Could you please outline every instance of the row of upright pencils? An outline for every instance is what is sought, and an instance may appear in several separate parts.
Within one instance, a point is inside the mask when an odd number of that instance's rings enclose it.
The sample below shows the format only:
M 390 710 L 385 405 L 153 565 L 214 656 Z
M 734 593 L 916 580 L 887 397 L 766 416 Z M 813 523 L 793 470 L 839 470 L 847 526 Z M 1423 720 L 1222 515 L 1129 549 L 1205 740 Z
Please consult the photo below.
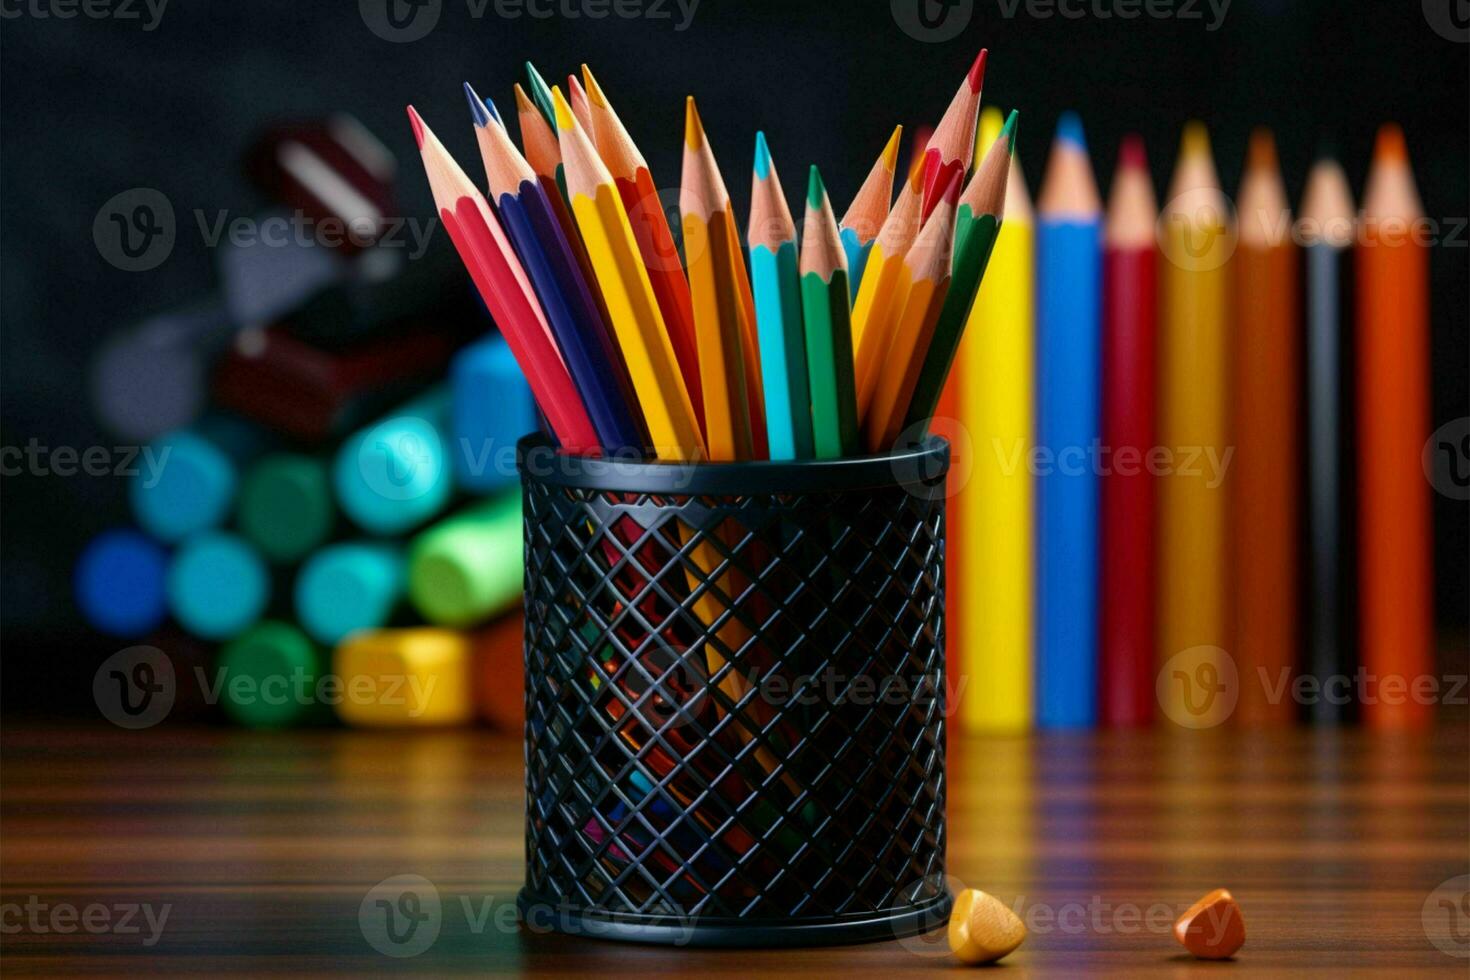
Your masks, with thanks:
M 692 97 L 686 101 L 679 237 L 671 229 L 647 164 L 589 69 L 552 87 L 528 64 L 524 86 L 515 87 L 521 142 L 517 148 L 495 106 L 466 86 L 490 194 L 483 195 L 410 106 L 409 113 L 441 217 L 530 382 L 555 439 L 566 452 L 635 453 L 658 459 L 715 461 L 828 459 L 885 451 L 926 428 L 951 367 L 998 230 L 1016 131 L 1016 114 L 976 153 L 976 128 L 986 56 L 982 50 L 893 200 L 899 134 L 895 130 L 839 225 L 816 166 L 806 180 L 804 234 L 799 236 L 765 135 L 756 133 L 750 210 L 744 240 L 718 163 Z
M 1340 165 L 1324 157 L 1312 169 L 1294 222 L 1270 133 L 1255 132 L 1233 210 L 1221 189 L 1204 127 L 1187 126 L 1164 207 L 1158 207 L 1141 139 L 1124 140 L 1106 209 L 1096 188 L 1079 120 L 1068 114 L 1059 124 L 1033 217 L 1018 167 L 1011 176 L 1002 232 L 957 366 L 947 407 L 970 434 L 972 473 L 951 507 L 957 532 L 951 555 L 951 664 L 968 683 L 959 692 L 961 720 L 969 730 L 1147 724 L 1161 716 L 1189 727 L 1360 719 L 1377 727 L 1414 727 L 1430 720 L 1433 680 L 1429 487 L 1420 463 L 1429 423 L 1427 262 L 1420 207 L 1402 134 L 1394 125 L 1380 131 L 1360 210 Z

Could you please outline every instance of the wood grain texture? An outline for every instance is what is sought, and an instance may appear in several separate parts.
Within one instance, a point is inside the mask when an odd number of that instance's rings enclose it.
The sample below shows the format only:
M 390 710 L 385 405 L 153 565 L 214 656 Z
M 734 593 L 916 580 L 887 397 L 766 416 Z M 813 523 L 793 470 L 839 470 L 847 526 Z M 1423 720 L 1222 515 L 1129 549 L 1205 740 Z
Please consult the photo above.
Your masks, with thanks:
M 545 971 L 548 975 L 795 974 L 900 976 L 953 967 L 941 930 L 919 939 L 822 950 L 741 952 L 669 950 L 532 934 L 514 926 L 511 909 L 522 871 L 521 749 L 517 740 L 472 730 L 406 735 L 326 730 L 273 735 L 167 725 L 141 734 L 94 728 L 11 727 L 0 742 L 0 898 L 5 974 L 153 973 L 347 974 Z M 955 741 L 950 767 L 951 870 L 955 887 L 982 887 L 1018 910 L 1031 935 L 1005 965 L 1026 975 L 1274 973 L 1314 967 L 1341 977 L 1379 971 L 1464 973 L 1465 964 L 1431 945 L 1422 912 L 1435 887 L 1470 870 L 1470 788 L 1464 720 L 1456 717 L 1431 736 L 1375 737 L 1359 732 L 1129 732 Z M 442 905 L 442 929 L 428 952 L 397 960 L 374 951 L 359 925 L 359 909 L 373 884 L 404 873 L 433 881 Z M 171 903 L 159 942 L 145 949 L 139 935 L 42 932 L 22 922 L 32 896 L 47 904 Z M 1175 916 L 1214 887 L 1229 887 L 1244 910 L 1248 941 L 1233 964 L 1194 963 L 1168 934 Z

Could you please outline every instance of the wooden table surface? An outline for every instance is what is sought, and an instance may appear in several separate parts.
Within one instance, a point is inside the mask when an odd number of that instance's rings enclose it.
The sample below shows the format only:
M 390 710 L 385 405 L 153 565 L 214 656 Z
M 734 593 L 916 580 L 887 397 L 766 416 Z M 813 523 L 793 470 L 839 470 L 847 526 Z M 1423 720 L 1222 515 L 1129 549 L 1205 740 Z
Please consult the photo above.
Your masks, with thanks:
M 520 743 L 482 730 L 403 734 L 339 731 L 256 734 L 219 728 L 103 729 L 11 726 L 0 739 L 0 921 L 4 973 L 429 973 L 542 971 L 561 975 L 803 973 L 894 976 L 954 968 L 940 931 L 922 939 L 803 951 L 676 950 L 531 934 L 515 926 L 511 909 L 523 871 Z M 1466 973 L 1470 954 L 1470 898 L 1463 894 L 1470 868 L 1470 769 L 1466 727 L 1458 720 L 1431 736 L 1392 738 L 1351 731 L 1113 733 L 963 741 L 950 751 L 950 865 L 956 886 L 980 887 L 1011 903 L 1032 925 L 1029 939 L 1006 963 L 1013 975 L 1274 973 L 1321 967 L 1337 975 L 1385 971 Z M 419 875 L 433 884 L 442 907 L 439 937 L 419 956 L 391 959 L 370 946 L 358 916 L 372 886 L 394 875 Z M 1233 963 L 1195 963 L 1174 943 L 1168 925 L 1192 900 L 1218 885 L 1232 888 L 1247 918 L 1248 943 Z

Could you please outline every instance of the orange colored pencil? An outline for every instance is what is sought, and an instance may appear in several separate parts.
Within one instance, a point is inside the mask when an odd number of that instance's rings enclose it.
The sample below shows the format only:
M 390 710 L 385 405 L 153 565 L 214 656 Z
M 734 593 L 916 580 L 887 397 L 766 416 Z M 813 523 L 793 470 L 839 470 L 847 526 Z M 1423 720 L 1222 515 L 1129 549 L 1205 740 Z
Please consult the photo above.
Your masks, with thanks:
M 1290 213 L 1273 139 L 1267 130 L 1253 132 L 1237 203 L 1238 243 L 1233 259 L 1234 314 L 1234 406 L 1232 427 L 1236 453 L 1232 511 L 1234 557 L 1229 563 L 1234 580 L 1235 654 L 1242 681 L 1235 720 L 1246 725 L 1285 725 L 1295 721 L 1295 703 L 1288 697 L 1269 698 L 1268 693 L 1291 679 L 1297 650 L 1298 566 L 1299 368 L 1297 260 L 1290 233 Z
M 1376 698 L 1363 705 L 1363 722 L 1375 728 L 1417 728 L 1429 725 L 1433 711 L 1421 699 L 1401 693 L 1433 671 L 1431 534 L 1430 491 L 1420 461 L 1429 430 L 1428 256 L 1426 247 L 1416 240 L 1411 228 L 1423 215 L 1401 129 L 1388 124 L 1379 131 L 1364 197 L 1362 242 L 1357 251 L 1357 326 L 1359 544 L 1361 665 L 1377 681 Z

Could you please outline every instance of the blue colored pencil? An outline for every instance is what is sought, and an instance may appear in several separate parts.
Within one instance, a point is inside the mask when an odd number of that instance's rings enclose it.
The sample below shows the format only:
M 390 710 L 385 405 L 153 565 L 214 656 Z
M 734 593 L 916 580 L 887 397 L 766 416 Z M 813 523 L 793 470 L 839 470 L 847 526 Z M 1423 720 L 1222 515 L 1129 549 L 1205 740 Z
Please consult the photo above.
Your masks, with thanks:
M 582 397 L 604 450 L 641 450 L 649 441 L 631 395 L 632 390 L 588 282 L 584 279 L 573 250 L 539 179 L 498 122 L 500 116 L 491 103 L 480 98 L 469 84 L 465 85 L 491 195 L 505 230 L 520 257 L 573 380 Z
M 1068 112 L 1061 117 L 1038 200 L 1036 341 L 1037 389 L 1037 446 L 1041 465 L 1037 479 L 1036 616 L 1036 723 L 1042 728 L 1091 726 L 1097 714 L 1099 478 L 1093 449 L 1100 436 L 1100 324 L 1101 206 L 1079 117 Z
M 796 229 L 763 132 L 757 132 L 748 241 L 770 460 L 811 459 L 815 454 L 803 318 Z

